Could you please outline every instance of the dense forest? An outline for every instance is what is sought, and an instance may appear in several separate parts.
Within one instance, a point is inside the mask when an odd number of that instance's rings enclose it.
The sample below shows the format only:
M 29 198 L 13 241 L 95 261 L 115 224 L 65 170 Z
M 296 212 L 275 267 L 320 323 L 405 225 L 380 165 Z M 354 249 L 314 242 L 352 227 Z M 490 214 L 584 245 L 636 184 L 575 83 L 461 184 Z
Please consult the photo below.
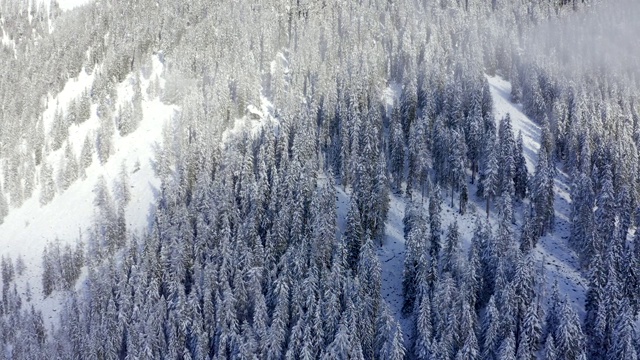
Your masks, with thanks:
M 96 215 L 88 235 L 70 239 L 51 239 L 42 256 L 41 288 L 45 297 L 61 293 L 62 307 L 54 327 L 46 328 L 42 313 L 33 306 L 30 291 L 19 293 L 15 278 L 27 268 L 22 258 L 1 257 L 0 356 L 13 359 L 480 359 L 637 359 L 640 343 L 636 328 L 640 306 L 640 171 L 640 61 L 636 25 L 640 7 L 632 1 L 381 0 L 131 1 L 97 0 L 68 11 L 34 1 L 0 0 L 0 175 L 0 222 L 34 195 L 43 207 L 85 176 L 92 163 L 106 164 L 116 151 L 113 140 L 134 133 L 143 117 L 142 99 L 154 99 L 180 108 L 162 132 L 153 167 L 161 183 L 148 229 L 141 233 L 128 228 L 124 213 L 131 196 L 125 167 L 114 184 L 101 177 L 94 185 Z M 579 256 L 581 274 L 587 279 L 585 304 L 572 304 L 557 284 L 545 284 L 545 264 L 531 254 L 542 238 L 555 231 L 554 184 L 560 171 L 569 176 L 571 204 L 569 246 Z M 381 262 L 375 250 L 384 243 L 391 196 L 404 199 L 404 261 L 402 314 L 395 314 L 381 294 Z M 542 129 L 533 173 L 527 169 L 522 133 L 517 133 L 509 115 L 497 119 L 487 77 L 497 75 L 511 82 L 510 98 Z M 54 96 L 83 71 L 94 76 L 91 86 L 66 107 L 51 103 Z M 445 205 L 463 214 L 474 208 L 476 220 L 470 244 L 463 244 L 458 223 L 442 226 Z M 69 141 L 69 127 L 86 121 L 97 115 L 100 127 L 87 135 L 78 153 Z M 342 220 L 337 206 L 338 190 L 349 195 L 348 211 Z M 127 82 L 133 89 L 128 102 L 118 101 L 118 85 Z M 153 57 L 165 66 L 162 78 L 150 76 Z M 46 125 L 42 115 L 48 107 L 56 110 L 51 125 Z

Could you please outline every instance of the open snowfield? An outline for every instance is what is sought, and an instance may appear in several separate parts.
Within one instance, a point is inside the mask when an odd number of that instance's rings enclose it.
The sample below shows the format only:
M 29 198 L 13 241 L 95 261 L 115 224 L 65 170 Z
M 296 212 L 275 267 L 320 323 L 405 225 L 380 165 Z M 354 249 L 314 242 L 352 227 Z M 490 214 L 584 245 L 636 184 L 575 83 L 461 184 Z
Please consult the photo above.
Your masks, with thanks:
M 96 215 L 94 204 L 94 189 L 99 177 L 103 175 L 110 189 L 119 180 L 122 163 L 126 167 L 132 196 L 126 210 L 128 232 L 144 232 L 147 228 L 159 185 L 153 166 L 155 151 L 161 138 L 164 123 L 177 111 L 176 107 L 163 104 L 157 99 L 150 99 L 145 95 L 149 81 L 143 78 L 141 82 L 143 96 L 143 118 L 136 131 L 122 138 L 116 131 L 113 138 L 113 153 L 106 164 L 101 165 L 95 155 L 92 164 L 87 170 L 87 179 L 80 178 L 65 191 L 57 194 L 51 202 L 41 207 L 39 200 L 40 190 L 37 186 L 34 195 L 19 208 L 12 208 L 0 228 L 0 253 L 15 260 L 21 254 L 28 269 L 22 276 L 17 277 L 18 290 L 23 294 L 29 282 L 33 296 L 32 304 L 42 311 L 48 325 L 55 323 L 60 294 L 54 292 L 53 296 L 43 300 L 41 282 L 41 257 L 46 244 L 57 239 L 63 244 L 68 243 L 74 244 L 80 237 L 86 242 L 88 229 Z M 65 109 L 67 103 L 92 84 L 93 78 L 83 71 L 76 79 L 71 79 L 60 94 L 51 99 L 44 115 L 46 130 L 50 126 L 57 103 Z M 78 126 L 71 125 L 69 140 L 72 144 L 76 156 L 80 156 L 80 150 L 86 135 L 91 134 L 99 127 L 99 120 L 96 114 L 96 105 L 92 105 L 91 118 Z M 118 86 L 119 101 L 128 100 L 132 94 L 130 77 Z M 56 175 L 64 152 L 64 144 L 61 149 L 47 155 Z M 153 67 L 151 78 L 162 75 L 163 65 L 155 56 L 152 61 Z

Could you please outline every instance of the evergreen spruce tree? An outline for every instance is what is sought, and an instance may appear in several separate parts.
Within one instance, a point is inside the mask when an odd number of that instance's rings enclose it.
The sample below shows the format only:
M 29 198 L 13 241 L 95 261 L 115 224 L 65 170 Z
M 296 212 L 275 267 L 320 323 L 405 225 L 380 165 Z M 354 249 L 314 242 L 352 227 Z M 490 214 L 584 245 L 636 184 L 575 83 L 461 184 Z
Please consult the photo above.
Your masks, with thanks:
M 403 294 L 404 298 L 403 311 L 407 314 L 414 310 L 414 305 L 418 284 L 422 280 L 418 276 L 420 266 L 425 266 L 420 261 L 424 252 L 429 250 L 425 247 L 427 239 L 427 224 L 422 212 L 423 210 L 421 205 L 412 201 L 407 203 L 404 217 L 405 243 L 406 248 L 403 275 Z
M 482 142 L 483 122 L 481 110 L 480 100 L 474 96 L 471 110 L 468 116 L 467 122 L 468 126 L 465 132 L 469 158 L 471 163 L 471 170 L 472 172 L 471 181 L 472 185 L 476 181 L 476 176 L 479 170 L 479 164 L 482 151 Z
M 465 171 L 466 167 L 465 165 L 466 161 L 467 148 L 463 137 L 459 131 L 453 130 L 451 134 L 451 146 L 448 158 L 448 167 L 450 171 L 451 199 L 451 206 L 454 207 L 453 201 L 454 197 L 454 191 L 461 191 L 463 187 L 466 187 L 466 175 Z
M 460 270 L 459 255 L 461 251 L 460 242 L 460 237 L 457 222 L 452 222 L 448 228 L 447 235 L 445 242 L 445 245 L 441 254 L 440 263 L 441 272 L 450 272 L 457 277 Z
M 585 173 L 580 172 L 574 176 L 574 181 L 571 191 L 572 206 L 571 213 L 571 234 L 569 240 L 570 244 L 576 249 L 580 250 L 581 259 L 583 263 L 588 265 L 594 254 L 595 249 L 593 248 L 594 244 L 592 237 L 594 233 L 594 215 L 593 211 L 594 205 L 594 197 L 591 179 Z
M 531 191 L 532 205 L 534 209 L 536 218 L 535 228 L 537 237 L 543 236 L 547 232 L 552 230 L 554 219 L 554 209 L 553 204 L 554 200 L 553 183 L 553 166 L 552 161 L 549 157 L 545 147 L 541 146 L 538 156 L 538 161 L 533 179 L 531 185 Z
M 401 124 L 399 123 L 399 119 L 392 118 L 389 138 L 390 146 L 390 172 L 392 175 L 393 182 L 393 187 L 396 192 L 401 192 L 402 190 L 401 185 L 404 178 L 405 148 L 404 137 L 402 131 Z
M 486 200 L 486 207 L 487 219 L 489 218 L 490 210 L 490 202 L 498 193 L 499 186 L 498 157 L 493 145 L 487 145 L 488 149 L 489 149 L 485 155 L 485 164 L 483 168 L 482 180 L 483 190 L 483 196 Z
M 550 333 L 545 340 L 545 345 L 543 355 L 544 355 L 544 359 L 548 360 L 557 359 L 558 355 L 553 336 Z
M 428 172 L 430 167 L 431 157 L 428 144 L 428 120 L 425 115 L 421 117 L 411 124 L 411 126 L 408 144 L 408 164 L 407 193 L 411 196 L 411 189 L 419 190 L 419 192 L 425 192 L 424 186 L 429 175 Z
M 350 267 L 354 272 L 357 270 L 357 266 L 364 235 L 363 233 L 361 217 L 356 202 L 352 200 L 347 214 L 346 223 L 346 227 L 344 236 L 345 240 L 345 246 L 348 252 L 347 261 Z
M 486 359 L 497 359 L 501 334 L 500 333 L 500 315 L 496 306 L 493 295 L 489 300 L 482 319 L 482 335 L 481 358 Z
M 79 165 L 83 180 L 86 177 L 86 170 L 91 164 L 93 160 L 93 146 L 92 142 L 88 136 L 86 136 L 81 151 Z
M 45 162 L 43 162 L 40 173 L 41 190 L 40 197 L 40 204 L 45 205 L 49 203 L 53 199 L 55 195 L 55 184 L 53 178 L 52 170 L 50 166 Z
M 441 245 L 442 222 L 440 212 L 441 212 L 442 202 L 441 194 L 439 185 L 437 183 L 430 193 L 429 200 L 429 221 L 431 237 L 430 238 L 430 244 L 429 248 L 433 259 L 438 259 L 440 251 Z
M 501 360 L 514 359 L 516 358 L 516 351 L 514 338 L 514 334 L 510 332 L 506 336 L 502 341 L 498 351 L 497 360 Z
M 615 219 L 617 214 L 615 200 L 615 191 L 613 185 L 613 176 L 610 164 L 606 164 L 602 172 L 602 176 L 599 180 L 601 187 L 596 199 L 596 204 L 597 208 L 594 214 L 594 220 L 598 234 L 602 239 L 613 239 L 615 230 Z
M 76 122 L 81 123 L 89 119 L 91 115 L 91 100 L 89 90 L 85 89 L 77 102 L 77 107 Z
M 61 148 L 63 143 L 68 137 L 68 129 L 69 125 L 66 117 L 61 109 L 57 107 L 54 117 L 50 135 L 51 139 L 51 149 L 55 151 Z
M 554 338 L 556 341 L 557 347 L 557 351 L 559 358 L 569 360 L 578 360 L 586 358 L 584 339 L 578 316 L 575 311 L 571 306 L 566 297 L 560 306 L 560 316 L 559 321 L 554 333 Z
M 422 297 L 416 310 L 414 335 L 415 334 L 413 349 L 413 354 L 416 359 L 424 360 L 429 359 L 432 355 L 432 347 L 431 349 L 433 330 L 431 320 L 431 302 L 428 296 L 422 296 Z
M 528 172 L 525 158 L 523 152 L 523 138 L 522 133 L 523 132 L 519 131 L 518 137 L 516 145 L 515 156 L 515 166 L 513 182 L 514 183 L 515 193 L 516 199 L 522 200 L 527 196 L 528 178 Z
M 514 103 L 518 103 L 521 101 L 522 97 L 522 92 L 520 84 L 520 81 L 517 69 L 512 72 L 511 81 L 511 91 L 510 95 L 511 97 L 511 101 Z
M 62 189 L 64 190 L 68 189 L 69 186 L 75 182 L 78 177 L 78 164 L 74 153 L 68 141 L 65 149 L 63 165 L 62 171 L 63 171 L 62 178 Z
M 9 206 L 5 195 L 3 190 L 1 186 L 0 187 L 0 224 L 4 223 L 4 218 L 8 215 L 9 211 Z
M 624 360 L 637 360 L 637 352 L 635 343 L 636 337 L 634 325 L 634 319 L 628 302 L 625 300 L 622 305 L 620 311 L 616 316 L 615 325 L 612 336 L 612 343 L 606 355 L 607 360 L 617 359 Z
M 514 185 L 513 181 L 515 173 L 515 169 L 516 161 L 515 157 L 516 153 L 516 145 L 514 137 L 510 115 L 508 113 L 500 122 L 499 126 L 498 157 L 498 171 L 499 195 L 508 192 L 513 199 L 514 193 Z
M 540 347 L 542 331 L 541 322 L 539 316 L 538 304 L 534 303 L 527 307 L 527 309 L 520 330 L 518 342 L 518 358 L 525 359 L 536 359 L 536 354 Z

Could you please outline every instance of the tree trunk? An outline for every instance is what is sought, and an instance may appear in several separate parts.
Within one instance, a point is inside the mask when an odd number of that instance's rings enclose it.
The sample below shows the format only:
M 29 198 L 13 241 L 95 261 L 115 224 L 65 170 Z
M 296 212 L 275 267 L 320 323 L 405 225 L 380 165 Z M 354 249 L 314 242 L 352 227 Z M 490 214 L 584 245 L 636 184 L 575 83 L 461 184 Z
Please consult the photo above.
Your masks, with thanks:
M 477 165 L 475 161 L 472 164 L 471 169 L 472 171 L 471 184 L 473 184 L 475 183 L 476 173 Z
M 454 208 L 454 188 L 452 185 L 451 192 L 451 207 Z
M 490 209 L 490 198 L 491 197 L 487 196 L 486 209 L 487 216 L 487 220 L 489 219 Z

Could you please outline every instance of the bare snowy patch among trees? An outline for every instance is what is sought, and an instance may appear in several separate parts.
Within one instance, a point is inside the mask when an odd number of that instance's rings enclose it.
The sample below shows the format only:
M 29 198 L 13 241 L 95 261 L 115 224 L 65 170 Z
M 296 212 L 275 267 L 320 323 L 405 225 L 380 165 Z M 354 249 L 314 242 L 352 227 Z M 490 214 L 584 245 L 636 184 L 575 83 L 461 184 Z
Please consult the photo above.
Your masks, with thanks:
M 636 22 L 639 8 L 634 2 L 572 2 L 444 1 L 388 2 L 301 1 L 217 2 L 94 1 L 76 7 L 11 0 L 0 3 L 0 239 L 2 294 L 0 305 L 0 355 L 8 358 L 335 359 L 636 359 L 639 344 L 635 327 L 640 304 L 640 237 L 636 229 L 640 217 L 638 72 Z M 78 212 L 74 220 L 64 214 Z

